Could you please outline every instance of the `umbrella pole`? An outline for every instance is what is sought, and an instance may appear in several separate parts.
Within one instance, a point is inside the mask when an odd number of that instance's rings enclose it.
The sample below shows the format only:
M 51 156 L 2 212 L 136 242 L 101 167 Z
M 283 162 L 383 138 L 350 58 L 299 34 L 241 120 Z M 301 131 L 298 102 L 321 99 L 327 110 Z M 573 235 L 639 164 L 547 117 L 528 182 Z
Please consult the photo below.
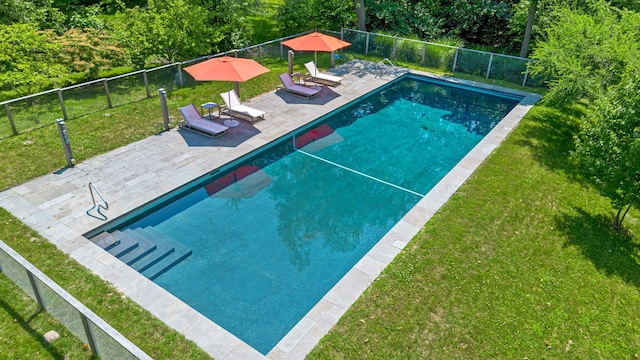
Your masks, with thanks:
M 233 119 L 231 107 L 229 105 L 228 110 L 230 119 L 224 121 L 224 124 L 229 127 L 235 127 L 239 125 L 239 123 L 237 120 Z M 236 81 L 234 84 L 234 89 L 230 91 L 236 91 L 235 88 L 237 88 L 238 83 Z M 231 104 L 231 95 L 229 91 L 229 99 L 228 103 Z

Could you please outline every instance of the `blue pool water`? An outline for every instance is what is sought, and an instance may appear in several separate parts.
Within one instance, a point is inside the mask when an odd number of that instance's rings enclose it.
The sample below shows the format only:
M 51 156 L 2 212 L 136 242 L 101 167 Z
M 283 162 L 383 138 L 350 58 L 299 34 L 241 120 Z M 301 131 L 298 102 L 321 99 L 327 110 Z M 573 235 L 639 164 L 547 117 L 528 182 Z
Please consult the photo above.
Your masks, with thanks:
M 156 278 L 155 282 L 265 355 L 413 206 L 517 104 L 518 99 L 444 85 L 409 76 L 319 120 L 316 124 L 282 140 L 265 151 L 231 166 L 228 170 L 169 200 L 163 205 L 124 223 L 118 230 L 153 229 L 191 249 L 193 254 Z

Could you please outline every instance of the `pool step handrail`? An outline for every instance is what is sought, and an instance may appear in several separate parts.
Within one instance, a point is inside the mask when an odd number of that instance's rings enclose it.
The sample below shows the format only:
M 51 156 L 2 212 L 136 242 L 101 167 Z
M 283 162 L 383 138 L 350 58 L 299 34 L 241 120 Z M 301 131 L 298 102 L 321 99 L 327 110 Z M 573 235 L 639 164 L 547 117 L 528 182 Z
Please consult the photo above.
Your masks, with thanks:
M 106 220 L 108 219 L 106 215 L 102 213 L 102 210 L 108 210 L 109 208 L 108 203 L 93 183 L 89 182 L 89 188 L 92 201 L 93 205 L 86 213 L 88 215 L 101 220 Z M 99 197 L 102 203 L 97 203 L 95 198 L 94 191 Z M 96 212 L 99 216 L 95 215 L 91 213 L 95 208 Z
M 393 69 L 395 70 L 395 66 L 388 58 L 384 58 L 382 61 L 378 61 L 376 65 L 377 76 L 380 76 L 391 73 L 392 68 Z

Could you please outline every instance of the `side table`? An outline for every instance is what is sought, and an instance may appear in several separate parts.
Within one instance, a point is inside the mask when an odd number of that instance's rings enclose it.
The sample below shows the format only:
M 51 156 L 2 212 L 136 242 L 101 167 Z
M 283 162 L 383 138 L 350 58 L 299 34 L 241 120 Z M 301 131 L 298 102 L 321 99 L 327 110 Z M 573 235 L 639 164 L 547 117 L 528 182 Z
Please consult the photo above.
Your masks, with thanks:
M 206 118 L 210 120 L 215 118 L 219 118 L 220 116 L 220 108 L 218 104 L 214 102 L 208 102 L 201 105 L 201 114 L 203 118 Z M 217 108 L 218 113 L 217 115 L 212 113 L 212 110 Z M 208 109 L 208 113 L 204 115 L 204 109 Z
M 306 83 L 306 75 L 298 72 L 291 74 L 292 77 L 295 81 L 295 83 L 300 84 L 302 84 L 304 79 L 305 83 Z

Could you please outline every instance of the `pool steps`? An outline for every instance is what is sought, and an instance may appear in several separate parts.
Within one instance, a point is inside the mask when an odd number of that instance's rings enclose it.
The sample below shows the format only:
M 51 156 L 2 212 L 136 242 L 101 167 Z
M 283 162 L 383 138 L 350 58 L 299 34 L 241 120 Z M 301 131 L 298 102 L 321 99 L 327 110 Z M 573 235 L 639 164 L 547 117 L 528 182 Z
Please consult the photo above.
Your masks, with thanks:
M 192 251 L 188 248 L 157 230 L 151 227 L 142 228 L 128 229 L 122 231 L 116 230 L 111 233 L 106 232 L 99 234 L 91 239 L 95 243 L 149 279 L 153 280 L 165 272 L 192 255 Z

